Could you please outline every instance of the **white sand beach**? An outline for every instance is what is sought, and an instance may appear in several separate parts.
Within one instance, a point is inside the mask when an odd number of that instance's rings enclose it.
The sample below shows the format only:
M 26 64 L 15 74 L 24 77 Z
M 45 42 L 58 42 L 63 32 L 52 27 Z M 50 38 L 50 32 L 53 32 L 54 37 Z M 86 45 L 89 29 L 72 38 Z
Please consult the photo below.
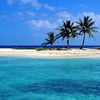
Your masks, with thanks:
M 14 57 L 12 56 L 19 57 L 25 57 L 40 58 L 79 58 L 90 57 L 97 58 L 95 57 L 100 57 L 100 50 L 96 49 L 87 49 L 83 50 L 77 49 L 63 50 L 47 50 L 37 51 L 33 49 L 0 49 L 0 56 L 10 56 Z

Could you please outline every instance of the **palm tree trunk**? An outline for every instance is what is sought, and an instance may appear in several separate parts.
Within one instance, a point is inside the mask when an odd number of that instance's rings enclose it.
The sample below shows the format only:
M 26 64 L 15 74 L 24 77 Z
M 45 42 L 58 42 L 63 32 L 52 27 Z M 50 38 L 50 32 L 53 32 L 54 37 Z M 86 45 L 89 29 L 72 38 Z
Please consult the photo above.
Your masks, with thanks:
M 69 48 L 69 38 L 67 38 L 67 44 L 66 48 L 70 49 Z
M 52 43 L 50 48 L 53 49 L 53 45 Z
M 85 38 L 85 32 L 83 35 L 83 40 L 82 45 L 80 49 L 83 49 L 84 48 Z

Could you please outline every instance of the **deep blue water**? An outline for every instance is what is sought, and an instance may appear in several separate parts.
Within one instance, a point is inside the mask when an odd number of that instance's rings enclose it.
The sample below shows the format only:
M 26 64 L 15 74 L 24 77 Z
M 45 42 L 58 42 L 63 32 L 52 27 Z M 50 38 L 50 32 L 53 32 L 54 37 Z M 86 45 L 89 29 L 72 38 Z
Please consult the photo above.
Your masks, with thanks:
M 42 59 L 22 58 L 4 57 L 0 57 L 0 100 L 100 100 L 100 59 L 92 59 L 88 58 L 88 59 L 83 58 L 79 59 Z
M 47 46 L 37 45 L 1 45 L 0 48 L 28 48 L 26 49 L 30 48 L 28 49 L 33 48 L 43 48 L 41 47 L 46 48 L 51 46 Z M 100 47 L 100 45 L 86 45 L 83 47 L 88 48 L 96 48 Z M 59 48 L 57 47 L 64 48 L 67 46 L 63 45 L 54 45 L 54 48 Z M 74 48 L 80 48 L 82 46 L 76 45 L 72 46 L 72 45 L 69 47 Z

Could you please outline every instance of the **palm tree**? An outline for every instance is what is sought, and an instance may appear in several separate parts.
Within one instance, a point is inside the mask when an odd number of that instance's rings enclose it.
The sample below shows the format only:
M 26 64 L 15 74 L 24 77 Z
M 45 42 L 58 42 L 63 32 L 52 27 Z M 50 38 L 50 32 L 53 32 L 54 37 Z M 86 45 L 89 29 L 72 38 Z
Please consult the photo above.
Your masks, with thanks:
M 74 23 L 71 23 L 71 21 L 63 21 L 63 25 L 58 28 L 58 30 L 61 32 L 56 35 L 56 39 L 61 38 L 61 36 L 63 40 L 66 38 L 67 45 L 66 46 L 69 50 L 69 39 L 72 38 L 70 37 L 75 38 L 77 35 L 76 31 L 77 32 L 75 25 L 74 27 Z
M 55 41 L 55 37 L 53 32 L 49 32 L 48 34 L 47 32 L 48 38 L 45 38 L 46 42 L 42 43 L 42 45 L 46 45 L 45 46 L 49 44 L 52 45 L 50 47 L 52 50 L 53 46 L 53 45 Z
M 88 16 L 84 16 L 84 19 L 83 20 L 79 19 L 79 21 L 75 23 L 77 23 L 77 30 L 78 30 L 80 35 L 83 35 L 83 39 L 81 48 L 80 49 L 84 48 L 85 39 L 86 35 L 87 32 L 89 36 L 89 37 L 93 37 L 93 33 L 92 35 L 93 32 L 98 32 L 96 31 L 97 27 L 92 26 L 95 24 L 95 20 L 94 22 L 93 19 Z

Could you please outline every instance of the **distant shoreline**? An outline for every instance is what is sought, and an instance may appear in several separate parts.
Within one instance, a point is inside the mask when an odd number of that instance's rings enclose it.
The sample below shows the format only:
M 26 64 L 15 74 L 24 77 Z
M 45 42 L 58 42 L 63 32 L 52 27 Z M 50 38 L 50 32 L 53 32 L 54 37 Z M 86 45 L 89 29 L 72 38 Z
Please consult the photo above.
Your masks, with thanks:
M 5 48 L 1 48 L 3 49 L 0 49 L 0 56 L 4 56 L 7 57 L 5 56 L 10 57 L 21 57 L 36 58 L 98 58 L 99 57 L 100 59 L 100 50 L 96 49 L 87 49 L 83 50 L 77 49 L 63 50 L 44 50 L 38 51 L 34 49 L 20 49 L 22 50 L 18 49 Z

